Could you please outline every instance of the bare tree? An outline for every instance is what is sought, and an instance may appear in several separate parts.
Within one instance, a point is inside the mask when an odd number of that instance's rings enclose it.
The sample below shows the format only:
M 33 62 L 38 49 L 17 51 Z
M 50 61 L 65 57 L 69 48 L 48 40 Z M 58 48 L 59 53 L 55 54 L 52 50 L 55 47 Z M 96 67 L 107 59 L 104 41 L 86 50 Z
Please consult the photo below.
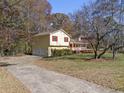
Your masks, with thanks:
M 116 46 L 116 49 L 118 49 L 122 47 L 123 47 L 122 43 L 121 44 L 119 43 L 124 41 L 123 40 L 122 38 L 123 36 L 124 35 L 119 33 L 122 33 L 122 28 L 121 30 L 122 25 L 119 22 L 119 18 L 117 16 L 119 15 L 120 9 L 120 5 L 119 0 L 99 0 L 95 3 L 93 3 L 89 6 L 86 6 L 84 7 L 76 13 L 74 14 L 72 18 L 73 18 L 73 22 L 75 23 L 75 28 L 82 33 L 83 33 L 89 37 L 93 39 L 88 39 L 89 42 L 94 52 L 94 58 L 100 58 L 108 51 L 115 46 Z M 115 45 L 119 44 L 118 47 Z M 123 35 L 121 36 L 119 35 Z

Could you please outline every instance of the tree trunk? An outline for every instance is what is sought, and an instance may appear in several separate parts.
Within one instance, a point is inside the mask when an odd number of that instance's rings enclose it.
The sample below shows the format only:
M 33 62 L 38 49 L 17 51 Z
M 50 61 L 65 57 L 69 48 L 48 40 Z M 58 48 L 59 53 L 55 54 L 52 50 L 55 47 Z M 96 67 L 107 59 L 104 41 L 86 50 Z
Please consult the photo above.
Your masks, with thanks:
M 4 56 L 4 51 L 5 50 L 1 49 L 0 54 L 0 56 Z
M 98 59 L 98 55 L 97 51 L 94 51 L 94 58 L 97 59 Z
M 99 59 L 105 54 L 107 50 L 105 50 L 100 54 L 98 55 L 98 59 Z
M 114 61 L 116 55 L 116 51 L 113 45 L 112 50 L 112 57 Z
M 111 47 L 115 44 L 112 44 L 110 45 L 106 48 L 104 49 L 102 53 L 98 55 L 98 59 L 100 59 Z
M 112 54 L 112 56 L 113 60 L 114 60 L 116 56 L 116 53 L 113 49 Z

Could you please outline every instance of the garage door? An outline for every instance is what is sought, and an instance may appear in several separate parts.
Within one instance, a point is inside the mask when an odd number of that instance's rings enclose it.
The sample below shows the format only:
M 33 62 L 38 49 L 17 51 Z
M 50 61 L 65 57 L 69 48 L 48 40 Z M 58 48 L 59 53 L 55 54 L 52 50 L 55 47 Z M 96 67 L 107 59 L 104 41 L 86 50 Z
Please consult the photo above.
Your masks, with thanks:
M 48 56 L 48 50 L 47 49 L 37 48 L 38 49 L 33 49 L 33 55 L 40 56 Z

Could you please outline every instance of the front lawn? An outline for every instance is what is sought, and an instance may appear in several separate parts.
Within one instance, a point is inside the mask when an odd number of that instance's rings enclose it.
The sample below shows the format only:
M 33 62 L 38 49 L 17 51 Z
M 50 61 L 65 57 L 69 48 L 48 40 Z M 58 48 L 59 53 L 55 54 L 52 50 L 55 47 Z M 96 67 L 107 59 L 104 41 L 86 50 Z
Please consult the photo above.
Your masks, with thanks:
M 82 79 L 98 84 L 103 86 L 118 90 L 123 91 L 124 91 L 124 54 L 120 54 L 118 55 L 116 60 L 114 61 L 109 58 L 112 55 L 108 54 L 103 57 L 106 59 L 94 60 L 89 60 L 86 58 L 90 58 L 94 55 L 90 54 L 82 54 L 80 55 L 75 55 L 67 56 L 52 58 L 45 58 L 37 62 L 35 62 L 35 64 L 41 67 L 61 73 L 76 77 Z

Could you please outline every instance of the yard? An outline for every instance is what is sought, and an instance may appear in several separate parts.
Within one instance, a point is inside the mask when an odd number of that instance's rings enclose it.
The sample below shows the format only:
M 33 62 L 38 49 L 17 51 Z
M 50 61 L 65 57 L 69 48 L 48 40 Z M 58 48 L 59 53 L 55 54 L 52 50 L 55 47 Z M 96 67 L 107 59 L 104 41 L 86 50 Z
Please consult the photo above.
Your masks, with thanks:
M 124 54 L 120 54 L 118 55 L 116 60 L 112 60 L 108 58 L 112 55 L 108 54 L 107 53 L 104 57 L 104 59 L 96 60 L 88 60 L 87 58 L 93 57 L 92 56 L 92 54 L 82 54 L 80 55 L 75 55 L 67 56 L 52 58 L 45 58 L 34 63 L 37 65 L 41 67 L 61 73 L 76 77 L 77 78 L 86 80 L 103 86 L 118 90 L 123 91 L 124 91 Z
M 22 83 L 15 78 L 8 72 L 2 67 L 0 67 L 0 93 L 30 93 L 29 90 L 28 90 L 24 87 Z

